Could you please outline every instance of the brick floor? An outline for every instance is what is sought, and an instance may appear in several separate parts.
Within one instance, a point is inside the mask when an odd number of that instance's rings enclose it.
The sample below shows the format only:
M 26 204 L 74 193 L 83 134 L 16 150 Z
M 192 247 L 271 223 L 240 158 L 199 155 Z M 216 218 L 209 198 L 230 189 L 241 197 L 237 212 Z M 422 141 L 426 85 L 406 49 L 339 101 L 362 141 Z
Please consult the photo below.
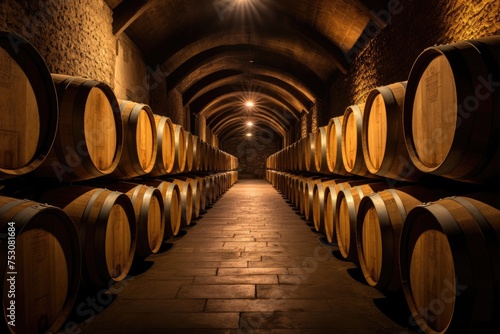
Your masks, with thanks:
M 185 229 L 186 234 L 167 241 L 169 249 L 149 257 L 126 281 L 118 283 L 107 291 L 90 292 L 88 298 L 80 297 L 74 317 L 82 333 L 122 334 L 165 333 L 274 333 L 278 334 L 315 333 L 415 333 L 407 329 L 409 320 L 401 295 L 387 297 L 362 282 L 360 272 L 355 264 L 343 261 L 334 256 L 337 248 L 320 242 L 320 237 L 274 188 L 263 180 L 240 180 L 200 219 Z

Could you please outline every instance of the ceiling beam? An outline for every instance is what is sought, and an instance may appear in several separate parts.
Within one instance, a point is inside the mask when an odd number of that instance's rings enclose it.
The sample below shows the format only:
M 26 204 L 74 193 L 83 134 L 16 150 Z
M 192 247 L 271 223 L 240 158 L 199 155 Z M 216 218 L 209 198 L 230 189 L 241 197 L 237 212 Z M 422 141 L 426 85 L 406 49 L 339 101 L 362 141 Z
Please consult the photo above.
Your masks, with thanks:
M 267 48 L 254 45 L 252 47 L 252 55 L 254 60 L 253 67 L 263 66 L 275 69 L 276 73 L 282 73 L 288 77 L 292 73 L 307 87 L 314 91 L 317 96 L 322 96 L 325 92 L 326 83 L 308 66 L 287 55 L 280 55 Z M 176 87 L 192 73 L 202 68 L 206 65 L 210 65 L 221 61 L 225 56 L 238 58 L 242 59 L 242 55 L 248 56 L 248 45 L 241 44 L 237 45 L 231 45 L 215 47 L 195 55 L 188 59 L 169 74 L 167 80 L 170 87 Z M 231 69 L 246 71 L 249 69 L 248 63 L 242 63 L 241 68 L 233 68 Z
M 282 114 L 276 110 L 268 107 L 264 107 L 260 108 L 259 112 L 255 112 L 251 114 L 246 113 L 243 111 L 235 111 L 233 104 L 230 102 L 226 102 L 226 104 L 218 109 L 219 110 L 207 118 L 207 125 L 213 130 L 219 130 L 220 125 L 230 120 L 237 120 L 243 124 L 244 118 L 250 118 L 254 119 L 259 118 L 265 119 L 274 125 L 279 125 L 279 128 L 286 129 L 291 129 L 293 121 L 291 122 L 293 118 L 287 118 Z
M 279 91 L 271 87 L 259 86 L 254 86 L 251 91 L 247 91 L 239 87 L 231 85 L 227 85 L 218 87 L 211 90 L 200 96 L 189 105 L 192 113 L 199 113 L 205 110 L 215 100 L 230 94 L 237 93 L 240 97 L 248 94 L 257 98 L 260 96 L 266 96 L 271 97 L 289 110 L 297 117 L 304 110 L 308 110 L 294 97 L 290 94 Z
M 116 36 L 120 35 L 125 30 L 138 18 L 148 9 L 151 7 L 155 0 L 125 0 L 116 7 L 113 12 L 113 34 Z
M 231 124 L 227 124 L 224 128 L 215 133 L 219 139 L 219 142 L 223 145 L 225 141 L 239 136 L 243 140 L 247 140 L 246 133 L 249 130 L 243 125 Z M 253 135 L 251 140 L 257 140 L 261 139 L 265 142 L 260 144 L 268 143 L 275 138 L 266 138 L 258 134 L 270 133 L 274 137 L 278 137 L 281 141 L 287 136 L 287 131 L 283 129 L 279 129 L 269 125 L 264 126 L 260 126 L 256 125 L 250 130 Z
M 188 104 L 193 100 L 195 100 L 207 92 L 219 87 L 231 85 L 239 87 L 245 87 L 249 82 L 256 87 L 271 87 L 275 90 L 279 91 L 285 96 L 289 95 L 289 99 L 295 99 L 301 103 L 304 108 L 309 111 L 316 101 L 310 99 L 301 91 L 295 87 L 284 81 L 274 77 L 263 75 L 254 75 L 240 74 L 238 75 L 233 75 L 223 78 L 219 78 L 211 82 L 205 82 L 205 86 L 196 91 L 195 95 L 189 96 L 189 99 L 184 99 L 186 96 L 183 95 L 184 104 Z
M 209 74 L 205 76 L 197 79 L 199 80 L 191 85 L 187 90 L 183 92 L 183 100 L 184 104 L 187 104 L 201 91 L 215 82 L 245 73 L 241 70 L 231 69 L 224 69 Z
M 208 45 L 220 46 L 241 44 L 246 46 L 247 52 L 252 47 L 267 44 L 267 48 L 273 48 L 273 53 L 285 54 L 291 51 L 301 54 L 301 59 L 303 64 L 313 68 L 315 64 L 311 64 L 311 56 L 318 57 L 312 62 L 322 62 L 324 67 L 328 64 L 331 70 L 337 69 L 344 73 L 347 73 L 348 64 L 344 54 L 340 47 L 321 34 L 312 27 L 291 18 L 285 18 L 270 22 L 262 26 L 254 27 L 250 31 L 244 26 L 237 29 L 227 26 L 206 23 L 206 27 L 213 27 L 213 30 L 201 27 L 191 27 L 183 29 L 183 38 L 178 38 L 178 35 L 174 34 L 160 42 L 153 52 L 146 52 L 146 62 L 152 65 L 161 64 L 175 59 L 193 58 L 195 52 L 202 53 L 206 50 Z M 176 67 L 179 64 L 170 64 Z M 206 49 L 201 49 L 203 44 Z M 234 31 L 231 35 L 228 31 Z M 188 52 L 192 54 L 181 54 Z

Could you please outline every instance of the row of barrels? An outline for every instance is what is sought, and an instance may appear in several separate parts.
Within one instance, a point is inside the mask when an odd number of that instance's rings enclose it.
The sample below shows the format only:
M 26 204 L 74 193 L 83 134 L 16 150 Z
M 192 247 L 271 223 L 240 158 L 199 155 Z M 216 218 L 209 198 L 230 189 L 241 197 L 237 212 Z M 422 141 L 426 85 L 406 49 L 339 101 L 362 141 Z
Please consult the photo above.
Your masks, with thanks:
M 334 178 L 315 175 L 296 174 L 267 170 L 267 180 L 297 207 L 306 219 L 313 222 L 315 230 L 324 234 L 330 243 L 336 243 L 343 258 L 357 263 L 367 283 L 385 292 L 403 291 L 415 324 L 425 333 L 497 333 L 500 328 L 496 320 L 500 314 L 500 194 L 493 192 L 470 193 L 466 190 L 442 190 L 419 184 L 390 187 L 387 182 L 372 179 Z
M 343 116 L 332 118 L 327 125 L 319 128 L 313 133 L 271 156 L 266 168 L 287 171 L 315 172 L 325 174 L 347 175 L 352 174 L 364 177 L 382 177 L 407 181 L 416 181 L 426 174 L 438 175 L 446 178 L 473 183 L 497 183 L 500 175 L 500 91 L 500 35 L 481 39 L 464 41 L 458 43 L 431 47 L 423 51 L 415 61 L 407 81 L 374 88 L 368 95 L 364 103 L 347 107 Z
M 237 172 L 225 172 L 203 176 L 188 176 L 173 178 L 135 180 L 131 182 L 109 182 L 83 186 L 64 185 L 46 189 L 36 201 L 0 196 L 0 230 L 4 233 L 0 242 L 0 270 L 5 280 L 15 274 L 15 298 L 11 295 L 12 289 L 10 284 L 4 284 L 1 293 L 4 306 L 0 332 L 21 333 L 55 333 L 63 324 L 71 311 L 80 286 L 106 287 L 126 277 L 134 260 L 140 260 L 159 251 L 164 241 L 177 234 L 182 226 L 187 226 L 237 181 Z M 9 323 L 9 310 L 10 300 L 15 301 L 15 322 Z
M 201 171 L 227 171 L 237 169 L 238 159 L 205 142 L 166 117 L 154 114 L 149 105 L 117 99 L 113 91 L 106 83 L 80 77 L 49 73 L 44 61 L 33 46 L 19 36 L 5 32 L 0 32 L 0 60 L 3 72 L 0 84 L 0 104 L 2 108 L 0 115 L 0 180 L 34 172 L 35 177 L 55 179 L 66 182 L 86 180 L 104 176 L 114 179 L 126 179 L 146 175 L 154 177 L 170 174 L 189 173 Z

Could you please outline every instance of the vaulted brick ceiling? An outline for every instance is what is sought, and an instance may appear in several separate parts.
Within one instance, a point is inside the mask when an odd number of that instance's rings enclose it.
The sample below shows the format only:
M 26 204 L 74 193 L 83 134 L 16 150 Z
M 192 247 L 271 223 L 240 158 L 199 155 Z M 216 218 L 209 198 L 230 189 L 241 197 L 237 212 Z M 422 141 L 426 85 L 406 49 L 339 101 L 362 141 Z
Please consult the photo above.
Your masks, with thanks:
M 381 0 L 106 0 L 114 13 L 113 29 L 116 35 L 125 31 L 141 50 L 148 65 L 155 67 L 160 64 L 169 74 L 167 81 L 168 89 L 176 89 L 182 93 L 184 104 L 189 106 L 191 112 L 206 115 L 207 123 L 222 140 L 243 130 L 246 125 L 240 120 L 249 115 L 244 106 L 245 99 L 254 99 L 257 105 L 253 117 L 283 136 L 303 112 L 307 112 L 328 90 L 334 78 L 346 72 L 350 68 L 346 55 L 353 47 L 367 25 L 372 20 L 381 25 L 374 14 L 388 2 Z

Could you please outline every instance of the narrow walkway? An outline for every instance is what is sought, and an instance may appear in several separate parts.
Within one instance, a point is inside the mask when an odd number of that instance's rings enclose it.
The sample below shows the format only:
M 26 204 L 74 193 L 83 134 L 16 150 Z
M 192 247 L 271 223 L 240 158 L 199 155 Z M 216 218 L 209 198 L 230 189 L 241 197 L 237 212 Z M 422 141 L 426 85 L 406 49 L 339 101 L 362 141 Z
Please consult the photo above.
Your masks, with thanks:
M 118 296 L 111 302 L 111 296 L 100 292 L 93 298 L 84 299 L 79 305 L 79 316 L 86 322 L 83 333 L 121 334 L 192 333 L 341 333 L 402 333 L 407 333 L 408 319 L 397 322 L 382 312 L 403 312 L 394 309 L 393 301 L 374 289 L 358 281 L 359 271 L 354 264 L 342 261 L 331 255 L 335 248 L 321 244 L 318 237 L 273 187 L 263 180 L 240 180 L 193 226 L 188 227 L 186 234 L 171 241 L 171 249 L 149 257 L 142 272 L 110 289 Z

